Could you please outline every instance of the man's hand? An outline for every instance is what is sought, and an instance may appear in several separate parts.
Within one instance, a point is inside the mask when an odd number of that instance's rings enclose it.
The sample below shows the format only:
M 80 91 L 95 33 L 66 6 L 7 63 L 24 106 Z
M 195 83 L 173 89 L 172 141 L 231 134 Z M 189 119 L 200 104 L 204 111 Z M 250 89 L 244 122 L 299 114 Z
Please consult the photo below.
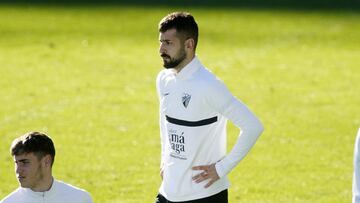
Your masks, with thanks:
M 216 171 L 215 164 L 215 163 L 210 165 L 196 166 L 192 167 L 193 170 L 202 170 L 202 172 L 196 175 L 192 178 L 196 183 L 199 183 L 205 180 L 210 180 L 205 186 L 205 188 L 207 188 L 212 185 L 215 181 L 219 180 L 219 177 Z

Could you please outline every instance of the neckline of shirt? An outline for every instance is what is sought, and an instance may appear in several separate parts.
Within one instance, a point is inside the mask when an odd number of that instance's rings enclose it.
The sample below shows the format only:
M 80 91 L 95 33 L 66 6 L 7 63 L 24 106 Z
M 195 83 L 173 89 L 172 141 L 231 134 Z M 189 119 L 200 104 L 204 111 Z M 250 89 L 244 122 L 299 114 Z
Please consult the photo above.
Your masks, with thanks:
M 197 56 L 195 56 L 190 63 L 188 63 L 185 67 L 181 69 L 179 73 L 175 73 L 176 78 L 179 79 L 183 80 L 188 78 L 192 76 L 194 72 L 195 73 L 201 66 L 201 63 Z
M 22 188 L 24 191 L 30 195 L 37 197 L 45 197 L 43 198 L 51 196 L 56 193 L 56 187 L 57 183 L 55 179 L 53 179 L 53 182 L 50 189 L 48 191 L 40 192 L 36 192 L 32 190 L 29 188 Z

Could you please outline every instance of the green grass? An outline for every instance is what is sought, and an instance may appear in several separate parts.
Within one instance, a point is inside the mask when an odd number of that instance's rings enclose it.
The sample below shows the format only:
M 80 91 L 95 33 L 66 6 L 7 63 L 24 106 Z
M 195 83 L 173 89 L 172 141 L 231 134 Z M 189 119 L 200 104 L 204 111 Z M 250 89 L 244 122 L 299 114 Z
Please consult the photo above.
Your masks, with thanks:
M 0 199 L 18 186 L 14 174 L 13 163 L 9 153 L 9 145 L 14 138 L 27 132 L 36 130 L 48 132 L 55 141 L 57 153 L 54 169 L 55 177 L 86 189 L 91 193 L 95 201 L 101 203 L 122 203 L 153 202 L 160 183 L 158 173 L 160 153 L 158 122 L 158 103 L 155 90 L 155 77 L 161 69 L 161 61 L 158 55 L 158 42 L 157 23 L 166 14 L 180 8 L 102 7 L 50 7 L 0 6 Z M 350 202 L 351 189 L 353 146 L 356 132 L 360 125 L 360 47 L 360 14 L 346 12 L 225 9 L 191 8 L 187 10 L 194 14 L 200 26 L 200 40 L 197 54 L 204 64 L 223 80 L 232 92 L 247 104 L 257 114 L 264 124 L 266 130 L 250 153 L 231 174 L 230 203 L 302 203 L 306 202 L 327 203 Z M 229 124 L 229 150 L 236 139 L 238 130 Z

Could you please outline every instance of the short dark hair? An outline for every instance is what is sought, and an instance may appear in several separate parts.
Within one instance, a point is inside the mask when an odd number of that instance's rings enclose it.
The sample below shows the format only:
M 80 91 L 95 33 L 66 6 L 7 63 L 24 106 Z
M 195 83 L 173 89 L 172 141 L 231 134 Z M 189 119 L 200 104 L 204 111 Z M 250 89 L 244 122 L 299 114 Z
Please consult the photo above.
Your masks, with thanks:
M 55 157 L 55 148 L 53 142 L 50 137 L 48 137 L 45 133 L 37 132 L 29 132 L 24 135 L 17 138 L 13 141 L 11 147 L 10 151 L 12 156 L 24 154 L 29 153 L 34 153 L 37 157 L 39 160 L 45 156 L 50 155 L 52 159 L 51 166 L 53 165 Z
M 176 29 L 177 33 L 184 39 L 186 39 L 190 38 L 194 39 L 195 44 L 194 48 L 196 49 L 196 47 L 198 40 L 198 26 L 194 18 L 190 13 L 184 12 L 175 12 L 169 14 L 162 19 L 159 24 L 159 32 L 163 33 L 171 29 Z

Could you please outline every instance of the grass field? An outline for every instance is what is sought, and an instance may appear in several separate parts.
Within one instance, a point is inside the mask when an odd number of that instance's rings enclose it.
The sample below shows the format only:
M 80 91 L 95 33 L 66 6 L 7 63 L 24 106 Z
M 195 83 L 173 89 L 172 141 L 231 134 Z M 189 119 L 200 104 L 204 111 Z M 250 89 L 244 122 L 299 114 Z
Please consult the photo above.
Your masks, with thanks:
M 55 177 L 86 189 L 90 192 L 97 203 L 144 203 L 153 202 L 160 183 L 159 172 L 160 151 L 158 121 L 158 103 L 155 90 L 155 78 L 162 65 L 158 53 L 158 40 L 157 23 L 167 13 L 177 10 L 187 10 L 194 14 L 200 28 L 200 36 L 197 54 L 204 64 L 224 81 L 232 92 L 247 104 L 259 117 L 265 125 L 265 132 L 250 153 L 229 176 L 231 181 L 230 203 L 331 203 L 350 202 L 351 190 L 353 147 L 356 133 L 360 124 L 360 14 L 355 12 L 275 10 L 266 9 L 258 10 L 244 9 L 125 7 L 86 7 L 4 6 L 0 8 L 0 199 L 19 186 L 14 176 L 13 161 L 9 154 L 9 145 L 14 138 L 29 131 L 44 131 L 50 134 L 55 142 L 57 153 L 54 168 Z M 229 124 L 229 150 L 237 138 L 238 130 Z

